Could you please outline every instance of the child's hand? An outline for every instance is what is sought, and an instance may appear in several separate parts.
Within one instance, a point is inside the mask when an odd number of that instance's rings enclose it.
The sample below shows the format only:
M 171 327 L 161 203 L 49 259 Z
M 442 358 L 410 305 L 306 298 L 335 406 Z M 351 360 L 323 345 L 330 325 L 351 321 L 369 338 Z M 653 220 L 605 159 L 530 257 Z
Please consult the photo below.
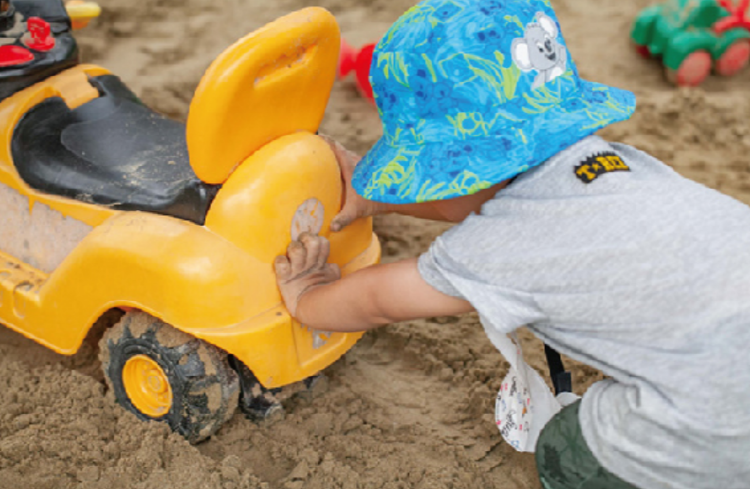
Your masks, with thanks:
M 294 241 L 289 245 L 286 256 L 277 257 L 275 264 L 278 285 L 283 299 L 288 310 L 292 316 L 296 317 L 298 303 L 303 294 L 318 286 L 337 281 L 341 276 L 338 265 L 327 263 L 330 250 L 330 244 L 326 238 L 307 233 L 300 235 L 299 241 Z
M 385 211 L 385 205 L 376 202 L 367 200 L 357 194 L 352 186 L 351 182 L 355 167 L 361 158 L 341 145 L 341 144 L 329 137 L 320 135 L 331 147 L 337 159 L 341 170 L 345 193 L 344 197 L 345 201 L 341 211 L 333 220 L 331 224 L 331 231 L 336 232 L 340 231 L 357 219 L 372 216 Z

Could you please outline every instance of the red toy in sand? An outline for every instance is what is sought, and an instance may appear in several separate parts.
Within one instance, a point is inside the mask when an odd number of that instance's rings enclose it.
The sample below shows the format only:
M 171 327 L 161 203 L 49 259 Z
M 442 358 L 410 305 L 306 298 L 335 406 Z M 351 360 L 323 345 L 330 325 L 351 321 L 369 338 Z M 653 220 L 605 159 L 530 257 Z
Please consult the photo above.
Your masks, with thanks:
M 374 99 L 373 90 L 369 80 L 370 70 L 371 65 L 376 43 L 368 44 L 358 50 L 347 43 L 342 38 L 338 70 L 338 79 L 341 80 L 347 77 L 353 71 L 355 73 L 358 89 L 365 98 L 374 104 Z

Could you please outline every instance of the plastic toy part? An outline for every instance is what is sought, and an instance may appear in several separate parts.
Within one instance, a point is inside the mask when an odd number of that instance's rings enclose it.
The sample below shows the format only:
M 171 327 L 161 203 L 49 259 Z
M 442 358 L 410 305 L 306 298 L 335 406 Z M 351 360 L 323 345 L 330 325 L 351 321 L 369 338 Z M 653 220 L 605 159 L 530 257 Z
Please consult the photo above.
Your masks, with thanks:
M 141 312 L 129 312 L 124 315 L 116 325 L 106 331 L 99 345 L 100 349 L 99 355 L 107 383 L 119 404 L 143 420 L 154 420 L 167 423 L 173 430 L 181 434 L 194 443 L 201 441 L 215 433 L 223 423 L 233 415 L 239 403 L 239 380 L 235 371 L 229 366 L 227 353 L 175 329 L 153 317 Z
M 69 16 L 70 16 L 72 27 L 75 31 L 86 27 L 92 19 L 96 18 L 101 14 L 101 9 L 99 5 L 93 2 L 89 2 L 78 0 L 72 0 L 67 2 L 65 6 Z
M 735 75 L 747 66 L 750 55 L 750 0 L 668 0 L 660 4 L 653 5 L 643 10 L 637 17 L 633 25 L 632 38 L 641 56 L 657 58 L 664 65 L 669 79 L 677 85 L 694 87 L 700 85 L 713 70 L 719 75 L 728 76 Z
M 314 7 L 301 10 L 278 20 L 241 39 L 216 59 L 208 69 L 197 89 L 191 105 L 187 125 L 187 137 L 190 160 L 196 175 L 206 183 L 223 184 L 241 162 L 263 146 L 280 137 L 302 131 L 315 134 L 324 115 L 335 77 L 340 45 L 339 28 L 333 15 L 321 8 Z
M 13 0 L 10 11 L 16 13 L 10 18 L 5 18 L 7 29 L 3 31 L 5 56 L 6 64 L 0 72 L 0 101 L 23 89 L 31 86 L 74 66 L 78 63 L 78 51 L 77 44 L 70 32 L 70 23 L 61 0 Z M 15 52 L 7 51 L 13 47 L 17 48 Z M 22 62 L 20 56 L 21 55 L 28 61 Z
M 750 30 L 750 19 L 748 16 L 748 7 L 750 7 L 750 0 L 737 0 L 740 2 L 735 6 L 731 0 L 718 0 L 719 4 L 730 14 L 726 17 L 717 22 L 714 26 L 714 31 L 718 34 L 722 34 L 732 29 L 739 29 Z
M 316 374 L 342 356 L 362 335 L 335 334 L 327 338 L 322 347 L 314 334 L 295 323 L 282 306 L 273 271 L 273 261 L 289 244 L 298 213 L 312 212 L 310 225 L 318 226 L 321 209 L 324 213 L 322 230 L 324 234 L 341 205 L 341 180 L 335 157 L 326 143 L 311 133 L 297 132 L 268 144 L 241 165 L 218 194 L 207 215 L 208 227 L 150 212 L 121 211 L 32 189 L 18 175 L 10 149 L 15 128 L 30 111 L 52 99 L 74 110 L 91 108 L 96 115 L 101 98 L 107 105 L 106 85 L 100 94 L 92 85 L 109 74 L 100 68 L 83 65 L 39 83 L 0 103 L 0 137 L 6 138 L 0 148 L 0 183 L 18 198 L 0 202 L 0 214 L 33 212 L 34 220 L 45 216 L 41 209 L 64 215 L 71 232 L 50 234 L 41 224 L 37 233 L 21 228 L 17 246 L 9 248 L 3 243 L 16 235 L 0 232 L 0 322 L 62 354 L 75 354 L 94 321 L 109 309 L 117 307 L 145 311 L 180 330 L 231 353 L 250 368 L 266 388 L 285 386 Z M 380 247 L 369 220 L 361 220 L 331 236 L 331 261 L 340 265 L 344 274 L 375 264 L 380 259 Z M 11 249 L 23 249 L 23 240 L 29 237 L 34 249 L 59 249 L 46 272 L 29 266 L 21 257 L 6 253 Z M 316 198 L 323 207 L 305 205 Z
M 679 69 L 673 73 L 668 73 L 670 80 L 678 86 L 689 87 L 697 87 L 710 75 L 712 67 L 712 59 L 710 54 L 705 51 L 697 51 L 690 54 L 683 62 Z
M 351 72 L 355 73 L 357 87 L 362 95 L 369 101 L 374 104 L 374 96 L 369 77 L 371 68 L 374 51 L 376 47 L 375 43 L 366 45 L 358 51 L 347 43 L 342 38 L 341 51 L 337 73 L 340 80 L 346 78 Z
M 33 54 L 23 47 L 12 45 L 0 46 L 0 68 L 24 65 L 34 60 Z
M 51 97 L 32 108 L 16 126 L 12 141 L 12 150 L 18 173 L 30 187 L 47 193 L 122 210 L 138 210 L 173 216 L 202 224 L 218 188 L 201 182 L 194 174 L 188 160 L 184 124 L 165 118 L 143 105 L 119 78 L 110 75 L 82 80 L 98 97 L 81 107 L 71 109 L 62 98 Z
M 22 20 L 17 15 L 14 7 L 10 0 L 0 0 L 0 32 L 7 34 L 5 35 L 11 34 L 11 36 L 20 30 L 16 25 L 18 20 Z
M 293 384 L 279 388 L 267 389 L 260 383 L 253 372 L 235 358 L 230 356 L 229 363 L 239 376 L 241 388 L 240 407 L 248 419 L 255 421 L 260 421 L 272 419 L 283 414 L 284 410 L 283 403 L 294 396 L 312 394 L 318 384 L 325 383 L 326 379 L 323 374 L 318 374 Z
M 88 79 L 111 74 L 102 68 L 89 65 L 82 65 L 64 71 L 20 92 L 11 100 L 0 102 L 0 139 L 3 143 L 0 147 L 0 185 L 5 185 L 18 192 L 21 197 L 27 199 L 30 205 L 37 203 L 48 206 L 51 210 L 90 226 L 98 226 L 117 212 L 107 207 L 96 206 L 30 189 L 19 177 L 13 160 L 11 144 L 15 129 L 26 114 L 42 101 L 50 97 L 60 97 L 68 108 L 75 109 L 99 97 L 99 91 L 91 85 Z
M 173 396 L 169 380 L 163 370 L 156 361 L 145 355 L 136 355 L 127 360 L 122 370 L 122 379 L 126 393 L 135 407 L 141 412 L 153 418 L 158 418 L 167 414 L 172 406 Z
M 636 46 L 636 50 L 639 55 L 646 59 L 648 59 L 652 58 L 652 56 L 648 47 L 649 46 Z
M 40 17 L 51 24 L 53 33 L 56 35 L 64 31 L 69 30 L 70 20 L 62 0 L 11 0 L 16 12 L 22 14 L 23 18 L 27 19 L 31 17 Z
M 18 0 L 14 5 L 26 18 L 37 16 L 48 22 L 57 45 L 47 52 L 27 50 L 35 57 L 30 67 L 0 69 L 0 89 L 13 85 L 0 100 L 0 323 L 57 352 L 75 354 L 94 324 L 116 324 L 105 332 L 100 343 L 100 358 L 106 380 L 118 403 L 141 419 L 162 421 L 194 443 L 211 436 L 238 406 L 241 389 L 244 409 L 263 418 L 276 410 L 285 390 L 302 381 L 304 385 L 348 351 L 363 335 L 313 331 L 294 320 L 284 306 L 276 282 L 273 261 L 301 231 L 317 232 L 330 238 L 330 261 L 340 266 L 343 276 L 379 262 L 381 248 L 370 219 L 357 220 L 340 233 L 329 234 L 330 222 L 340 209 L 343 190 L 339 166 L 329 145 L 316 135 L 335 77 L 341 38 L 334 17 L 323 9 L 309 8 L 280 19 L 230 47 L 207 72 L 194 99 L 187 128 L 151 112 L 119 79 L 95 65 L 69 66 L 77 54 L 61 0 Z
M 24 44 L 34 51 L 45 52 L 52 50 L 56 45 L 55 38 L 51 36 L 51 28 L 49 23 L 38 17 L 32 17 L 28 19 L 27 23 L 29 34 L 23 38 Z
M 356 49 L 348 43 L 342 38 L 341 43 L 339 62 L 337 69 L 337 78 L 342 79 L 356 69 L 356 61 L 358 53 Z
M 750 61 L 750 41 L 746 40 L 736 41 L 732 46 L 730 46 L 716 63 L 715 68 L 716 73 L 722 76 L 732 76 L 740 72 L 747 66 Z

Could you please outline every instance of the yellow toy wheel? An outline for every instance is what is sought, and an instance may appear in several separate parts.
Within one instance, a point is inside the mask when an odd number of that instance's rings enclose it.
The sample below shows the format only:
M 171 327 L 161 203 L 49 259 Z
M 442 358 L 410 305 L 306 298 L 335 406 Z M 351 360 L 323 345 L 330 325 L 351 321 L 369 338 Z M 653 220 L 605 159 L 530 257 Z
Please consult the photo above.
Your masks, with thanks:
M 180 433 L 193 444 L 212 436 L 234 413 L 239 403 L 239 378 L 228 362 L 228 355 L 215 347 L 176 329 L 144 312 L 132 311 L 125 314 L 117 324 L 105 333 L 100 343 L 100 357 L 106 380 L 118 403 L 142 420 L 154 420 L 167 423 L 173 431 Z
M 167 376 L 156 361 L 145 355 L 137 355 L 127 360 L 123 368 L 122 377 L 125 390 L 133 405 L 141 412 L 153 418 L 158 418 L 165 415 L 170 411 L 173 399 L 172 390 Z

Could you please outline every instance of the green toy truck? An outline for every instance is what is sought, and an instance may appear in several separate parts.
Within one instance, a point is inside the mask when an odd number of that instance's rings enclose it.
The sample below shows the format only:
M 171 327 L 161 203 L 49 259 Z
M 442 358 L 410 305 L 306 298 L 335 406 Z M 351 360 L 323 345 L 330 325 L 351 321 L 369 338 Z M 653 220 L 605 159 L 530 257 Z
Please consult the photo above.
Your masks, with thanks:
M 746 67 L 750 58 L 750 19 L 749 15 L 750 0 L 683 0 L 667 0 L 666 2 L 648 7 L 639 14 L 634 23 L 632 37 L 639 53 L 648 58 L 659 58 L 664 65 L 669 79 L 678 86 L 699 86 L 713 71 L 722 76 L 733 76 Z

